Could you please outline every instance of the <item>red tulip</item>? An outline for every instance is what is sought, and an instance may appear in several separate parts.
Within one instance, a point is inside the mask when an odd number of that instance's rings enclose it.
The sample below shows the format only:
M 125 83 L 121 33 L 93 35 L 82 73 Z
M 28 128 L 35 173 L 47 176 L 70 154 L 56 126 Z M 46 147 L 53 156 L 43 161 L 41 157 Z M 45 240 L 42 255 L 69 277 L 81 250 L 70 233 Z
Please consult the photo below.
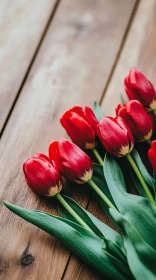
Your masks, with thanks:
M 133 136 L 131 132 L 127 126 L 122 118 L 118 117 L 114 118 L 110 117 L 104 117 L 100 122 L 97 127 L 97 131 L 98 135 L 106 150 L 113 155 L 117 157 L 121 157 L 125 155 L 130 152 L 133 148 L 134 142 Z
M 156 93 L 154 88 L 150 81 L 140 72 L 136 69 L 134 68 L 132 69 L 131 69 L 129 74 L 125 79 L 124 83 L 126 92 L 130 100 L 132 100 L 134 99 L 139 101 L 145 106 L 151 109 L 152 110 L 156 109 Z
M 148 151 L 148 157 L 150 162 L 152 166 L 154 171 L 156 172 L 156 140 L 152 141 L 151 147 Z
M 29 158 L 23 165 L 23 170 L 25 175 L 25 179 L 28 185 L 32 191 L 38 194 L 39 194 L 47 196 L 53 196 L 57 193 L 61 191 L 62 188 L 61 177 L 55 162 L 51 161 L 48 157 L 43 154 L 36 153 L 33 157 Z
M 92 163 L 90 159 L 87 154 L 82 151 L 79 147 L 67 140 L 63 139 L 59 140 L 59 141 L 51 143 L 49 147 L 49 156 L 52 160 L 56 161 L 62 175 L 72 181 L 81 184 L 85 183 L 92 178 Z
M 96 133 L 96 129 L 98 122 L 91 108 L 86 106 L 82 107 L 76 106 L 69 110 L 61 117 L 60 121 L 62 125 L 66 130 L 68 134 L 74 143 L 80 147 L 84 149 L 91 149 L 95 147 L 96 143 L 95 144 Z
M 135 141 L 141 142 L 150 139 L 152 135 L 153 126 L 153 122 L 151 116 L 149 116 L 149 115 L 143 106 L 140 102 L 136 100 L 131 100 L 133 101 L 130 101 L 126 104 L 125 105 L 119 104 L 116 109 L 116 112 L 117 116 L 122 117 L 127 125 L 130 129 L 134 137 Z

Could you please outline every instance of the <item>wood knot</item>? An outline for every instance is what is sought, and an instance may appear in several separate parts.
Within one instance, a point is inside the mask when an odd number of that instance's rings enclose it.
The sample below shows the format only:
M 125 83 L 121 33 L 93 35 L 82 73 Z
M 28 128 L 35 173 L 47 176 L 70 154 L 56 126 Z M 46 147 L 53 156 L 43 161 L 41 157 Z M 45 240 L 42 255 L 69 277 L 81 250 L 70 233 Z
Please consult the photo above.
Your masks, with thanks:
M 29 241 L 21 257 L 21 258 L 20 262 L 22 266 L 27 266 L 33 263 L 35 259 L 35 257 L 31 254 L 29 253 L 30 241 Z
M 31 255 L 33 254 L 29 254 L 25 256 L 21 259 L 21 265 L 23 266 L 27 266 L 31 264 L 33 264 L 31 263 L 35 260 L 34 256 Z

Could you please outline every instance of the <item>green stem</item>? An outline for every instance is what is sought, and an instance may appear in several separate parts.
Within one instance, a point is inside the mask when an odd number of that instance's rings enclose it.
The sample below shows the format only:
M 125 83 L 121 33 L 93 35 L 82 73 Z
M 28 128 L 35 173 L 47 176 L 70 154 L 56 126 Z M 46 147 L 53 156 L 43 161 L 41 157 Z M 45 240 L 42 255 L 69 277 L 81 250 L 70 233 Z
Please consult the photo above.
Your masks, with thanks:
M 147 143 L 149 147 L 151 147 L 151 143 L 152 143 L 151 139 L 147 139 L 149 140 L 146 140 L 146 144 Z
M 80 217 L 69 205 L 65 200 L 60 193 L 57 193 L 55 196 L 62 206 L 75 218 L 79 224 L 87 230 L 93 233 L 95 233 L 92 230 Z
M 114 205 L 112 203 L 106 196 L 99 188 L 91 179 L 87 182 L 92 188 L 93 190 L 94 188 L 94 190 L 102 199 L 109 207 L 114 209 L 118 211 Z
M 135 173 L 137 176 L 148 197 L 152 204 L 155 205 L 155 201 L 151 192 L 149 189 L 149 188 L 144 179 L 142 176 L 141 172 L 140 171 L 135 162 L 130 154 L 127 154 L 126 157 L 134 171 L 135 171 Z
M 156 109 L 155 109 L 151 111 L 153 112 L 152 113 L 156 116 Z
M 96 148 L 93 148 L 92 151 L 99 163 L 99 164 L 103 166 L 103 160 L 100 155 Z

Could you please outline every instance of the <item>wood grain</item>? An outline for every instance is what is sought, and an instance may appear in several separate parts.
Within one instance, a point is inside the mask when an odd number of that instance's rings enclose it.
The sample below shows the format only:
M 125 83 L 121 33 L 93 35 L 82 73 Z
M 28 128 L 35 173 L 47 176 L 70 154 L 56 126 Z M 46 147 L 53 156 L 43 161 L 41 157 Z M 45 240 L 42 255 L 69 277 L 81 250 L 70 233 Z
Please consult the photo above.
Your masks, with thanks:
M 148 1 L 142 0 L 139 5 L 138 9 L 132 24 L 126 41 L 125 42 L 121 55 L 117 64 L 111 80 L 101 105 L 105 115 L 115 115 L 115 108 L 120 101 L 120 93 L 124 93 L 124 87 L 123 82 L 125 77 L 128 73 L 131 68 L 133 67 L 137 68 L 147 76 L 156 87 L 156 33 L 156 1 L 154 0 Z
M 24 180 L 21 167 L 24 160 L 38 151 L 39 152 L 47 153 L 47 148 L 50 142 L 66 135 L 63 129 L 59 124 L 59 117 L 65 110 L 76 104 L 91 104 L 95 99 L 99 100 L 112 68 L 128 23 L 135 1 L 122 0 L 118 0 L 119 11 L 116 7 L 116 0 L 90 0 L 86 1 L 80 0 L 66 0 L 61 2 L 45 38 L 14 109 L 7 125 L 4 131 L 0 145 L 1 163 L 0 161 L 1 179 L 1 183 L 0 194 L 1 200 L 5 200 L 30 209 L 36 208 L 56 214 L 56 206 L 53 200 L 40 199 L 31 193 L 28 189 Z M 1 205 L 0 214 L 0 218 L 1 222 L 0 227 L 1 232 L 0 239 L 1 248 L 0 255 L 0 279 L 35 279 L 39 280 L 48 279 L 60 280 L 62 276 L 68 260 L 70 252 L 56 240 L 38 229 L 17 217 Z M 73 274 L 76 279 L 98 279 L 92 272 L 82 265 L 83 269 L 76 268 L 81 263 L 76 261 L 74 266 L 72 265 L 65 275 L 65 279 L 73 279 Z M 68 189 L 66 193 L 75 198 L 82 206 L 86 207 L 88 200 L 88 195 L 84 188 L 76 187 L 78 188 Z M 23 266 L 23 258 L 25 262 L 31 265 Z M 74 273 L 75 268 L 79 271 L 76 276 Z M 94 206 L 91 210 L 94 212 Z
M 29 1 L 25 0 L 1 0 L 0 3 L 0 74 L 0 101 L 0 131 L 1 131 L 15 98 L 23 80 L 27 70 L 30 64 L 45 28 L 53 9 L 56 0 L 33 0 Z
M 63 278 L 64 280 L 73 279 L 77 280 L 81 279 L 88 280 L 92 279 L 93 280 L 100 280 L 104 279 L 103 276 L 97 276 L 97 273 L 92 270 L 84 264 L 76 257 L 73 255 L 70 260 L 68 266 L 66 270 Z M 107 216 L 101 208 L 92 198 L 91 201 L 89 203 L 87 210 L 89 211 L 102 221 L 110 226 L 114 229 L 115 229 L 114 225 L 111 222 Z M 130 21 L 130 17 L 132 12 L 132 8 L 135 7 L 122 6 L 125 11 L 121 11 L 121 13 L 126 15 L 125 20 L 124 18 L 125 22 L 123 25 L 126 27 L 127 26 L 129 21 Z M 129 16 L 128 18 L 127 16 L 127 10 L 128 8 L 130 13 Z M 105 87 L 107 83 L 105 83 L 104 87 Z M 107 108 L 107 103 L 106 106 Z M 127 22 L 126 20 L 127 18 Z

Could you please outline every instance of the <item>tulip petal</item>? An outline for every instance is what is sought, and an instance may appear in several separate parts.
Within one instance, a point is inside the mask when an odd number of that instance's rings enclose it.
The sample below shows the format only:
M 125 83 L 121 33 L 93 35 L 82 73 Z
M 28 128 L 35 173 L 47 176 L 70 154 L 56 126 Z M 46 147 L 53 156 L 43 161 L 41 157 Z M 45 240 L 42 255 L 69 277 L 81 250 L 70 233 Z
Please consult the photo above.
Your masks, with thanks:
M 141 138 L 145 138 L 146 141 L 147 139 L 146 135 L 147 137 L 147 134 L 149 138 L 148 139 L 150 139 L 152 135 L 152 131 L 153 125 L 151 119 L 151 118 L 148 114 L 144 108 L 141 103 L 136 100 L 132 101 L 131 100 L 128 104 L 127 102 L 127 112 L 130 117 L 133 121 L 135 127 L 135 131 L 138 131 L 140 135 Z
M 148 151 L 148 157 L 154 171 L 156 172 L 156 139 L 154 142 L 153 140 L 151 147 Z
M 95 130 L 96 131 L 97 126 L 99 122 L 98 121 L 95 116 L 94 112 L 93 111 L 90 107 L 86 106 L 85 105 L 82 109 L 84 113 L 85 118 L 87 121 Z
M 98 135 L 104 146 L 107 151 L 112 154 L 118 157 L 124 156 L 127 153 L 132 149 L 133 145 L 133 137 L 129 129 L 121 118 L 119 117 L 114 118 L 110 117 L 104 117 L 100 122 L 97 127 L 97 129 Z
M 65 139 L 61 139 L 58 143 L 58 152 L 59 166 L 62 174 L 66 177 L 72 181 L 79 183 L 84 183 L 88 181 L 92 176 L 92 163 L 90 159 L 87 154 L 82 151 L 79 147 L 69 141 Z
M 140 72 L 137 69 L 133 68 L 130 71 L 129 75 L 125 78 L 124 85 L 125 83 L 125 89 L 129 98 L 132 100 L 133 99 L 139 100 L 143 105 L 149 107 L 153 110 L 154 109 L 156 109 L 156 93 L 154 88 L 151 82 Z
M 129 77 L 126 77 L 124 81 L 125 89 L 126 92 L 130 100 L 133 100 L 138 99 L 136 95 L 135 91 L 133 91 L 133 89 L 130 84 L 129 81 Z
M 49 146 L 49 150 L 48 148 L 49 154 L 50 159 L 54 161 L 55 162 L 59 161 L 58 160 L 57 152 L 58 150 L 58 141 L 56 141 L 52 142 Z
M 130 129 L 134 137 L 135 141 L 144 141 L 150 139 L 152 135 L 153 126 L 153 122 L 151 117 L 147 112 L 143 106 L 139 101 L 135 100 L 132 100 L 127 103 L 127 104 L 120 106 L 119 104 L 117 108 L 116 107 L 117 116 L 118 116 L 122 117 L 127 125 Z
M 87 144 L 90 143 L 92 149 L 95 145 L 95 131 L 86 120 L 79 115 L 75 112 L 71 112 L 70 110 L 64 114 L 60 120 L 60 121 L 62 125 L 66 130 L 68 134 L 74 143 L 83 148 L 86 148 Z
M 155 141 L 152 141 L 151 148 L 155 154 L 156 152 L 156 140 L 154 140 Z
M 61 177 L 59 173 L 58 169 L 55 163 L 45 155 L 37 153 L 32 157 L 27 160 L 23 165 L 23 169 L 25 176 L 26 181 L 31 190 L 37 194 L 45 195 L 48 196 L 55 192 L 56 193 L 60 191 L 62 187 L 61 181 Z M 53 192 L 52 190 L 53 187 Z

